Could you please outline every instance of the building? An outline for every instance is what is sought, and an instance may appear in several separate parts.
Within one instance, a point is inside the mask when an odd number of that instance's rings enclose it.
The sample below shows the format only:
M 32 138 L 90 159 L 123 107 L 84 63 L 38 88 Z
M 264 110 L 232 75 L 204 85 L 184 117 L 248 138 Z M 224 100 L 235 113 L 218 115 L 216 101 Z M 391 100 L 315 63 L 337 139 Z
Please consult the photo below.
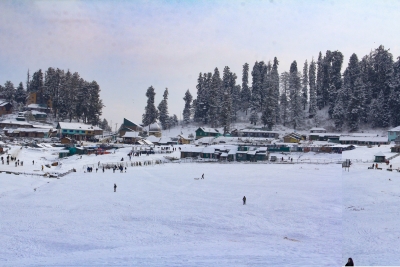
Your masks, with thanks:
M 37 105 L 36 107 L 47 109 L 46 110 L 50 111 L 52 108 L 52 100 L 50 99 L 46 101 L 43 98 L 41 93 L 39 92 L 30 92 L 27 98 L 26 99 L 26 104 L 29 108 L 30 105 L 31 107 L 36 108 L 34 107 L 36 106 L 31 106 L 33 103 L 33 105 Z M 39 109 L 38 111 L 40 111 Z
M 8 129 L 6 128 L 3 130 L 5 135 L 9 137 L 36 138 L 47 138 L 51 137 L 52 129 L 34 128 L 24 128 Z
M 161 128 L 158 123 L 152 123 L 154 124 L 150 124 L 148 127 L 149 130 L 148 135 L 153 135 L 157 137 L 161 137 L 162 135 Z
M 216 137 L 221 135 L 221 133 L 216 129 L 212 128 L 208 128 L 200 127 L 195 131 L 196 133 L 196 140 L 203 137 Z
M 284 139 L 284 143 L 299 143 L 300 141 L 306 139 L 303 136 L 297 133 L 292 133 L 287 135 L 282 139 Z
M 123 142 L 126 144 L 135 144 L 138 140 L 143 139 L 141 138 L 143 137 L 139 136 L 139 132 L 126 132 L 122 137 Z
M 7 128 L 33 128 L 33 125 L 25 121 L 18 121 L 14 119 L 8 119 L 6 120 L 0 121 L 0 129 Z
M 12 112 L 13 105 L 9 102 L 8 101 L 0 100 L 0 116 L 8 114 L 11 114 Z
M 178 135 L 178 144 L 191 144 L 193 142 L 193 138 L 189 138 L 188 136 L 184 135 Z
M 322 128 L 315 127 L 310 129 L 310 133 L 326 133 L 326 129 Z
M 276 139 L 279 138 L 279 133 L 274 131 L 268 131 L 253 129 L 242 129 L 240 130 L 235 130 L 231 132 L 232 137 L 233 136 L 242 137 L 247 137 L 266 138 L 272 138 Z
M 378 135 L 374 134 L 354 133 L 355 134 L 343 135 L 341 136 L 339 140 L 340 143 L 343 144 L 364 145 L 380 145 L 389 144 L 388 137 L 382 137 Z
M 77 123 L 59 122 L 57 125 L 58 134 L 60 138 L 66 137 L 70 137 L 71 139 L 78 140 L 90 140 L 94 139 L 96 135 L 102 135 L 104 131 L 100 128 L 96 126 L 89 125 L 81 123 Z
M 118 131 L 120 137 L 122 137 L 127 132 L 137 132 L 142 133 L 143 129 L 140 125 L 125 118 L 124 119 L 124 120 L 120 127 Z
M 330 142 L 339 143 L 339 139 L 341 135 L 342 134 L 334 133 L 310 133 L 309 136 L 309 140 L 312 141 L 328 141 Z
M 388 141 L 390 142 L 395 141 L 396 138 L 400 137 L 400 126 L 398 126 L 389 130 L 388 131 Z
M 382 152 L 379 152 L 373 156 L 375 156 L 375 158 L 374 162 L 385 162 L 386 160 L 385 156 L 386 157 Z

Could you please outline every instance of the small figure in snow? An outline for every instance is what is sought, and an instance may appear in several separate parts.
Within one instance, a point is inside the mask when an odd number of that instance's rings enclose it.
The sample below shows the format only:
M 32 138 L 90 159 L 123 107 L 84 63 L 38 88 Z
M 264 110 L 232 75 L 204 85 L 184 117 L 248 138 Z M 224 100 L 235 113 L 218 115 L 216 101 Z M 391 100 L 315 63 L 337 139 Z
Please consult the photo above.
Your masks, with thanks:
M 243 205 L 247 204 L 246 203 L 246 197 L 244 195 L 243 200 Z
M 293 162 L 293 158 L 291 158 L 291 162 Z
M 103 174 L 105 171 L 105 169 L 103 165 Z
M 115 183 L 114 186 L 114 192 L 116 192 L 117 185 Z
M 392 163 L 390 166 L 390 169 L 392 169 Z
M 98 169 L 97 167 L 96 170 L 96 174 L 98 170 Z
M 42 164 L 42 172 L 44 168 L 44 167 Z
M 21 166 L 23 166 L 23 161 L 21 161 Z
M 354 266 L 354 264 L 352 258 L 349 258 L 348 261 L 345 266 Z
M 201 180 L 202 179 L 204 179 L 204 174 L 203 172 Z
M 376 170 L 378 168 L 378 164 L 376 162 L 375 166 Z
M 35 165 L 35 161 L 33 159 L 32 161 L 32 165 Z

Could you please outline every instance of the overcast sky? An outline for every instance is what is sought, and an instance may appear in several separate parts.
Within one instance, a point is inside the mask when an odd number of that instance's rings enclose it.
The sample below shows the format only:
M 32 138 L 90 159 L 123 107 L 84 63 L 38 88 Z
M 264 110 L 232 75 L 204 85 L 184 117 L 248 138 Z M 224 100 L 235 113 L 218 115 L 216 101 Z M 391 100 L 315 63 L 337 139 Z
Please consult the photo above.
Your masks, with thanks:
M 246 1 L 138 1 L 2 1 L 0 3 L 0 84 L 10 80 L 16 85 L 22 81 L 25 86 L 27 70 L 31 72 L 51 67 L 78 72 L 85 80 L 98 82 L 101 88 L 101 97 L 105 105 L 102 116 L 110 122 L 121 124 L 124 117 L 140 123 L 147 99 L 145 95 L 147 88 L 152 85 L 156 91 L 156 107 L 161 100 L 163 92 L 167 86 L 169 93 L 169 115 L 182 113 L 184 105 L 183 97 L 187 88 L 196 99 L 196 83 L 199 72 L 212 72 L 217 66 L 221 73 L 225 65 L 237 74 L 240 85 L 243 64 L 248 62 L 251 70 L 255 61 L 270 61 L 276 56 L 280 62 L 279 72 L 288 71 L 291 63 L 295 59 L 301 69 L 305 60 L 316 59 L 320 50 L 324 55 L 326 50 L 340 50 L 345 56 L 342 70 L 346 67 L 351 54 L 356 53 L 360 58 L 381 44 L 390 49 L 395 59 L 400 55 L 400 1 Z

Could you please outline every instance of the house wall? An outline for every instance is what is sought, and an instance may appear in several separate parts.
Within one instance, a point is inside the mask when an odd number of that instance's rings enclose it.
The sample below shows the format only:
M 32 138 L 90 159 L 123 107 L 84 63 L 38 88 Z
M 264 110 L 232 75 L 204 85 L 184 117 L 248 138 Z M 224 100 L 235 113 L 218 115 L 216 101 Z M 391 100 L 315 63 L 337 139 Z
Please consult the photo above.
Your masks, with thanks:
M 400 134 L 400 132 L 398 131 L 388 131 L 388 141 L 390 142 L 395 140 Z

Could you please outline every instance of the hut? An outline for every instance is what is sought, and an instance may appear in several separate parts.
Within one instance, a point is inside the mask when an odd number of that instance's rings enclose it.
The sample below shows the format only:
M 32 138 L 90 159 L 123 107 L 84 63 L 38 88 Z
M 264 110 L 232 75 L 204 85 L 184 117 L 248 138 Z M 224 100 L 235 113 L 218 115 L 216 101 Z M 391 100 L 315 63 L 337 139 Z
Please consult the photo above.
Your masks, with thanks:
M 386 157 L 381 151 L 374 155 L 375 157 L 374 163 L 375 162 L 385 162 L 386 160 L 385 156 Z

